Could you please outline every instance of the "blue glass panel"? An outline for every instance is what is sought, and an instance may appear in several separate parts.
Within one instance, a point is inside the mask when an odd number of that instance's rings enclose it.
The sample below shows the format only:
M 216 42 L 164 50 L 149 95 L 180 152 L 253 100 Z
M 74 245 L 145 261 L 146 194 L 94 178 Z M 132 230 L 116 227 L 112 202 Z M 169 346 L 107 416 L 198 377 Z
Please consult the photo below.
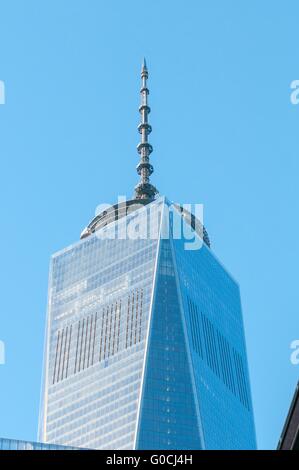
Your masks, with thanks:
M 184 332 L 173 263 L 170 244 L 169 240 L 162 240 L 161 244 L 155 297 L 144 382 L 144 391 L 141 404 L 137 449 L 201 449 L 199 428 L 197 419 L 194 392 L 192 385 Z
M 204 448 L 209 449 L 252 449 L 256 448 L 255 434 L 246 351 L 242 314 L 238 284 L 234 280 L 227 272 L 208 247 L 203 245 L 201 249 L 192 251 L 185 249 L 184 239 L 173 240 L 174 252 L 188 335 L 199 403 L 200 414 L 204 440 Z

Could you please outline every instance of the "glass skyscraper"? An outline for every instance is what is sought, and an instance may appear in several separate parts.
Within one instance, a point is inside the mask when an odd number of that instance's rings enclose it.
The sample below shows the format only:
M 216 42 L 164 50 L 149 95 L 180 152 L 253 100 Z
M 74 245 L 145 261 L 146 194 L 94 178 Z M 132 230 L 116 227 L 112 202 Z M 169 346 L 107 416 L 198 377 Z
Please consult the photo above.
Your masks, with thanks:
M 51 259 L 43 386 L 39 431 L 42 442 L 78 447 L 104 449 L 253 449 L 256 444 L 239 289 L 238 285 L 213 254 L 207 233 L 201 221 L 184 208 L 159 195 L 149 179 L 154 167 L 148 162 L 152 147 L 147 140 L 150 132 L 147 79 L 148 75 L 145 61 L 142 68 L 140 143 L 137 147 L 141 157 L 137 170 L 141 178 L 132 200 L 120 203 L 99 213 L 82 233 L 80 241 L 54 255 Z

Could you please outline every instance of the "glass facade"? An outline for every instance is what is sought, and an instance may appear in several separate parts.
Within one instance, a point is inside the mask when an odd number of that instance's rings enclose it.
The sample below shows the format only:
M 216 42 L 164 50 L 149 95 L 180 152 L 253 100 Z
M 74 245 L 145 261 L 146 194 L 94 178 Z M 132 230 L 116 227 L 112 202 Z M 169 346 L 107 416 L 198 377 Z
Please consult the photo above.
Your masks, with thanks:
M 136 217 L 132 214 L 53 256 L 50 271 L 49 300 L 43 402 L 40 420 L 40 439 L 43 441 L 97 449 L 132 449 L 134 445 L 142 374 L 158 241 L 158 237 L 142 239 L 125 239 L 126 231 L 133 224 Z M 143 228 L 146 224 L 147 213 L 142 213 L 137 222 Z M 159 224 L 159 203 L 153 207 L 156 217 L 156 230 Z M 117 239 L 113 238 L 117 229 Z
M 10 439 L 6 438 L 0 438 L 0 451 L 9 450 L 78 450 L 77 448 L 73 447 L 62 446 L 53 444 L 48 444 L 37 442 L 26 441 Z
M 255 447 L 255 437 L 239 291 L 238 286 L 204 243 L 199 250 L 186 250 L 184 240 L 173 236 L 172 223 L 167 210 L 170 203 L 163 197 L 111 224 L 55 255 L 51 259 L 43 389 L 40 419 L 40 441 L 84 448 L 109 449 L 242 449 Z M 170 236 L 165 237 L 164 230 L 170 219 Z M 182 215 L 175 211 L 184 225 Z
M 178 293 L 175 276 L 175 271 L 171 251 L 171 246 L 169 240 L 162 240 L 159 259 L 155 298 L 145 372 L 144 389 L 142 399 L 137 446 L 138 449 L 201 449 L 201 434 L 199 414 L 197 409 L 194 390 L 183 325 Z
M 174 240 L 173 251 L 177 266 L 177 280 L 180 290 L 186 328 L 187 341 L 190 346 L 191 358 L 199 405 L 203 432 L 203 447 L 209 449 L 254 449 L 256 445 L 255 432 L 247 360 L 241 305 L 238 285 L 204 244 L 200 250 L 192 252 L 184 250 L 182 240 Z

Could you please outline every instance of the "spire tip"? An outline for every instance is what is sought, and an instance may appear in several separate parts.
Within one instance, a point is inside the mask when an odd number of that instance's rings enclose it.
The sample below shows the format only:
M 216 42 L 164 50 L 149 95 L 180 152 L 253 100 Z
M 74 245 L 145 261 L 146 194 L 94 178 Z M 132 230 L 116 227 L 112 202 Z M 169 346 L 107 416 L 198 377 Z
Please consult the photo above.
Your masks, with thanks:
M 158 192 L 156 188 L 150 183 L 150 177 L 153 172 L 153 167 L 150 162 L 149 156 L 153 150 L 152 146 L 148 141 L 148 136 L 152 130 L 151 126 L 148 122 L 148 115 L 150 111 L 150 107 L 148 105 L 148 97 L 149 91 L 147 87 L 148 72 L 145 58 L 143 58 L 141 74 L 142 86 L 140 91 L 141 95 L 141 104 L 139 108 L 139 111 L 141 115 L 141 122 L 138 127 L 139 132 L 141 135 L 141 142 L 138 144 L 137 149 L 140 156 L 140 161 L 136 168 L 137 172 L 140 176 L 140 181 L 135 188 L 135 199 L 142 199 L 153 200 Z

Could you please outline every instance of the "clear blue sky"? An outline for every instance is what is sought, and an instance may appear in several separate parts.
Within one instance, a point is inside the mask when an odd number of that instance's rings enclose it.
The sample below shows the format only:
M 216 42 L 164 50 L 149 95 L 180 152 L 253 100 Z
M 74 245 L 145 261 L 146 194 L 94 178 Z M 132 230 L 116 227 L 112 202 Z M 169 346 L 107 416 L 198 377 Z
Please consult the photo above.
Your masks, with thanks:
M 132 0 L 66 0 L 28 1 L 2 0 L 0 4 L 0 78 L 6 84 L 6 105 L 0 106 L 1 204 L 1 255 L 0 338 L 6 345 L 6 365 L 0 365 L 0 436 L 27 439 L 36 439 L 47 292 L 48 264 L 52 253 L 78 240 L 81 231 L 93 215 L 96 205 L 103 202 L 113 203 L 119 194 L 131 195 L 137 180 L 135 169 L 138 157 L 136 152 L 141 59 L 146 56 L 150 72 L 150 93 L 154 174 L 153 183 L 170 199 L 184 203 L 204 203 L 205 221 L 215 253 L 239 281 L 241 288 L 258 442 L 260 448 L 276 447 L 299 373 L 299 367 L 290 363 L 290 342 L 299 338 L 298 239 L 298 187 L 299 107 L 290 104 L 290 82 L 299 78 L 298 35 L 299 1 L 282 2 L 269 0 L 234 1 L 170 0 L 143 2 Z

